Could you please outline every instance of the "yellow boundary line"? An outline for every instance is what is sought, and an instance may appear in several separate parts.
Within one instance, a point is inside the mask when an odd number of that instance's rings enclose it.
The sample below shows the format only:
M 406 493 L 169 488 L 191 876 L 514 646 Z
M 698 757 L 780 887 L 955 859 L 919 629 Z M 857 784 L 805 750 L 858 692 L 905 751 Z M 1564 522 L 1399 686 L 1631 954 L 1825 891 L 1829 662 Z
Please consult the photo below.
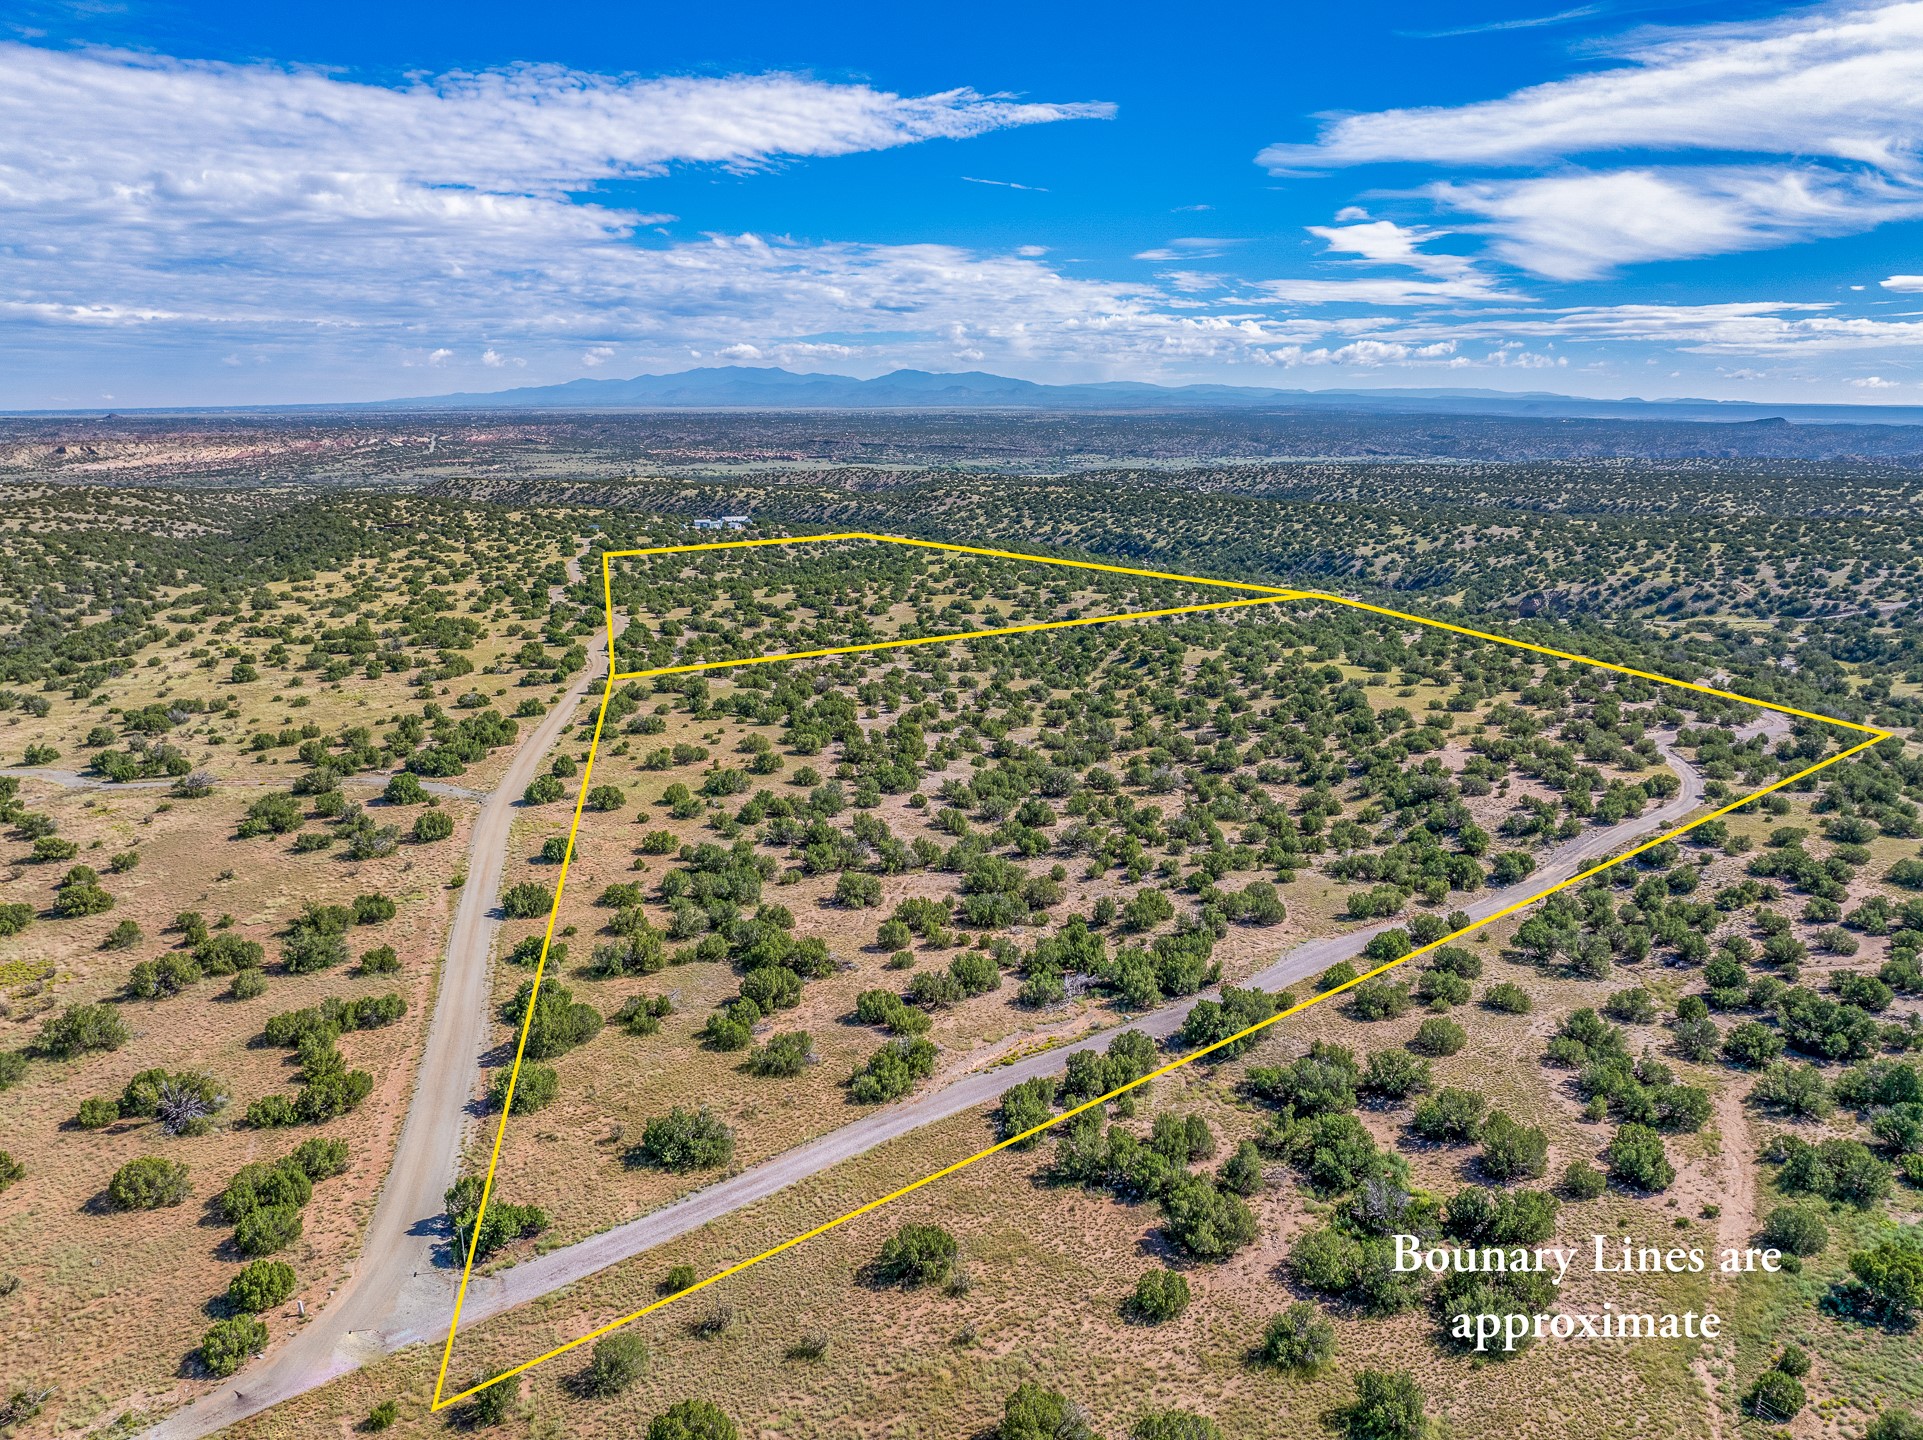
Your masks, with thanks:
M 1297 590 L 865 532 L 717 542 L 602 552 L 602 575 L 609 667 L 512 1067 L 429 1409 L 437 1412 L 848 1223 L 1222 1049 L 1252 1037 L 1266 1028 L 1671 840 L 1894 737 L 1888 731 L 1606 661 L 1322 592 Z M 1853 730 L 1870 737 L 1836 754 L 1588 868 L 1537 893 L 1213 1043 L 1182 1056 L 1130 1082 L 875 1199 L 461 1391 L 442 1395 L 520 1068 L 607 711 L 616 682 L 739 666 L 881 651 L 913 646 L 1220 610 L 1294 599 L 1331 603 Z M 1255 598 L 879 642 L 620 673 L 614 671 L 615 630 L 611 591 L 612 561 L 620 558 L 854 540 L 871 541 L 1259 593 Z

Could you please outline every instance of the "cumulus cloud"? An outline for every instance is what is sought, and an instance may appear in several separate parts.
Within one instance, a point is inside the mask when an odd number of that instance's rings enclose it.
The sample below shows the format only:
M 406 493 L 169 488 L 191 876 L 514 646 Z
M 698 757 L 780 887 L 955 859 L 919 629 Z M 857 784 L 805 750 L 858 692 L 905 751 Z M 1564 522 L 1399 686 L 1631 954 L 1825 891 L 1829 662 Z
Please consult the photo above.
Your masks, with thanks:
M 1482 102 L 1381 111 L 1332 119 L 1312 143 L 1270 145 L 1257 159 L 1280 174 L 1389 162 L 1488 170 L 1554 166 L 1615 153 L 1758 156 L 1748 163 L 1643 163 L 1507 178 L 1460 179 L 1431 190 L 1442 203 L 1479 215 L 1504 260 L 1556 279 L 1589 278 L 1626 263 L 1750 250 L 1811 236 L 1852 233 L 1923 212 L 1923 0 L 1824 6 L 1775 19 L 1643 32 L 1608 53 L 1621 63 Z
M 1893 275 L 1880 282 L 1881 288 L 1904 293 L 1923 293 L 1923 275 Z

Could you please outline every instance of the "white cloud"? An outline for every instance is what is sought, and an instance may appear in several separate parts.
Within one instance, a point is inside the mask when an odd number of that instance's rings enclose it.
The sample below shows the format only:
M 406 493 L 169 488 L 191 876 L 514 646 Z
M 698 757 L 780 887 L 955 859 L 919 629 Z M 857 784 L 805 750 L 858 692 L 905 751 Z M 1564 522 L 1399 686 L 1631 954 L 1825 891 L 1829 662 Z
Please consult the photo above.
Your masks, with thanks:
M 444 366 L 454 353 L 451 349 L 445 347 L 433 349 L 428 358 L 429 365 L 438 366 Z
M 1923 217 L 1923 191 L 1875 175 L 1835 173 L 1813 167 L 1759 166 L 1681 167 L 1567 173 L 1523 180 L 1474 181 L 1433 186 L 1429 192 L 1448 207 L 1485 217 L 1494 235 L 1495 254 L 1534 273 L 1565 280 L 1595 278 L 1627 263 L 1686 258 L 1771 247 L 1816 236 L 1850 233 L 1890 220 Z
M 1923 293 L 1923 275 L 1893 275 L 1880 282 L 1881 288 L 1904 293 Z
M 1010 181 L 982 178 L 964 175 L 960 178 L 968 183 L 1040 193 L 1049 193 L 1046 187 L 1032 185 Z
M 791 157 L 832 156 L 1113 112 L 1106 104 L 1035 104 L 959 90 L 918 97 L 788 75 L 648 79 L 534 66 L 417 81 L 398 89 L 350 82 L 315 71 L 0 44 L 0 191 L 7 213 L 7 244 L 0 252 L 0 294 L 45 316 L 111 324 L 177 318 L 204 322 L 355 326 L 379 323 L 383 306 L 464 313 L 457 303 L 477 293 L 497 312 L 532 278 L 524 320 L 543 324 L 542 277 L 565 294 L 570 276 L 606 281 L 644 227 L 667 218 L 578 199 L 604 181 L 658 175 L 677 162 L 751 170 Z
M 1866 389 L 1886 389 L 1899 387 L 1899 382 L 1875 375 L 1853 379 L 1849 382 L 1854 387 Z
M 1604 5 L 1590 4 L 1546 15 L 1500 20 L 1435 31 L 1397 31 L 1400 36 L 1421 39 L 1440 39 L 1479 35 L 1514 30 L 1539 28 L 1559 25 L 1602 13 Z
M 581 362 L 585 367 L 594 368 L 601 366 L 614 356 L 616 352 L 612 346 L 593 346 L 584 351 L 581 357 Z
M 1431 275 L 1458 276 L 1470 270 L 1472 262 L 1465 256 L 1427 253 L 1420 248 L 1425 242 L 1448 233 L 1417 227 L 1406 227 L 1385 219 L 1336 226 L 1309 226 L 1308 232 L 1326 241 L 1328 252 L 1356 256 L 1375 263 L 1405 265 Z
M 1458 179 L 1430 192 L 1447 205 L 1479 215 L 1504 260 L 1564 280 L 1593 277 L 1622 264 L 1756 249 L 1810 236 L 1855 233 L 1923 211 L 1923 0 L 1880 4 L 1831 4 L 1774 19 L 1642 32 L 1612 52 L 1623 63 L 1476 103 L 1379 111 L 1331 120 L 1312 143 L 1270 145 L 1257 159 L 1280 174 L 1395 161 L 1491 170 L 1541 166 L 1621 152 L 1715 154 L 1714 163 L 1655 163 L 1512 178 Z M 1728 155 L 1760 157 L 1753 163 L 1729 163 Z
M 611 76 L 538 65 L 475 73 L 458 72 L 396 88 L 353 83 L 312 70 L 185 61 L 103 52 L 67 52 L 0 43 L 0 153 L 23 197 L 93 196 L 116 184 L 134 184 L 133 203 L 236 203 L 269 191 L 321 204 L 405 203 L 407 187 L 459 185 L 486 194 L 556 196 L 589 180 L 658 175 L 675 161 L 754 169 L 783 157 L 834 156 L 940 139 L 966 138 L 1009 127 L 1113 114 L 1109 104 L 1026 104 L 962 89 L 917 97 L 781 74 L 703 78 Z
M 1561 341 L 1595 344 L 1649 344 L 1693 353 L 1758 356 L 1814 355 L 1875 350 L 1911 351 L 1923 344 L 1923 321 L 1873 319 L 1832 314 L 1825 303 L 1758 301 L 1692 305 L 1631 304 L 1506 311 L 1483 316 L 1453 317 L 1445 324 L 1427 320 L 1405 324 L 1399 333 L 1405 338 L 1444 333 L 1461 339 L 1518 340 L 1526 342 Z
M 493 368 L 503 367 L 508 361 L 497 351 L 491 347 L 485 350 L 481 358 L 484 365 Z
M 1348 304 L 1406 306 L 1463 303 L 1516 298 L 1493 287 L 1484 276 L 1472 275 L 1458 279 L 1430 280 L 1395 277 L 1359 277 L 1335 279 L 1308 278 L 1261 281 L 1256 288 L 1264 295 L 1282 302 L 1307 305 Z
M 1272 354 L 1270 363 L 1291 367 L 1328 365 L 1366 368 L 1448 360 L 1455 353 L 1456 341 L 1446 340 L 1419 345 L 1373 339 L 1362 339 L 1334 348 L 1287 347 Z
M 1218 257 L 1235 244 L 1240 243 L 1239 239 L 1216 237 L 1177 237 L 1160 246 L 1145 250 L 1134 255 L 1134 259 L 1144 261 L 1175 262 Z
M 1335 119 L 1310 145 L 1270 145 L 1258 159 L 1272 168 L 1328 167 L 1385 161 L 1511 165 L 1614 150 L 1700 150 L 1824 156 L 1878 166 L 1908 164 L 1923 120 L 1923 2 L 1904 0 L 1882 5 L 1817 7 L 1771 21 L 1730 23 L 1656 32 L 1619 48 L 1624 65 L 1527 88 L 1495 101 L 1392 110 Z
M 1424 243 L 1449 233 L 1380 220 L 1306 228 L 1326 243 L 1326 253 L 1341 257 L 1343 265 L 1391 265 L 1414 269 L 1426 278 L 1393 277 L 1295 278 L 1262 281 L 1256 288 L 1261 294 L 1284 303 L 1314 305 L 1336 303 L 1401 306 L 1511 300 L 1519 297 L 1497 288 L 1488 277 L 1476 271 L 1470 257 L 1422 250 Z

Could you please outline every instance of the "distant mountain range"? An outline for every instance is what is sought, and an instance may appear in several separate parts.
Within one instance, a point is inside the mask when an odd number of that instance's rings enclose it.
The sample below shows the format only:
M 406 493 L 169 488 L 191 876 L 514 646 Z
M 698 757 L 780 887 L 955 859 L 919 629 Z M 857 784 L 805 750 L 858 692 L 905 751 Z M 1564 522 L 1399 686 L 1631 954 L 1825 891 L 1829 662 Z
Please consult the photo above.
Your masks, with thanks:
M 545 410 L 685 409 L 793 410 L 958 409 L 1094 410 L 1111 411 L 1245 409 L 1276 411 L 1330 410 L 1549 418 L 1923 425 L 1923 406 L 1776 404 L 1696 399 L 1646 400 L 1596 400 L 1550 393 L 1455 389 L 1288 390 L 1209 384 L 1166 386 L 1137 382 L 1045 384 L 980 372 L 940 373 L 903 369 L 869 379 L 827 374 L 798 374 L 780 368 L 709 367 L 668 374 L 604 380 L 582 379 L 560 384 L 372 402 L 355 408 L 386 410 L 540 409 Z

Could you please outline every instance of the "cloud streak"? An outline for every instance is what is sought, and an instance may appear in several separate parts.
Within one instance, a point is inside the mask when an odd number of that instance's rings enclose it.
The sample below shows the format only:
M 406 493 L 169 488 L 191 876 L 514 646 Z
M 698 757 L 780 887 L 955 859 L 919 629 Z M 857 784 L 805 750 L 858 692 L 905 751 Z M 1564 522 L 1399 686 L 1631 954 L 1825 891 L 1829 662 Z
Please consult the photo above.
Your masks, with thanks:
M 1462 177 L 1434 185 L 1429 192 L 1447 206 L 1480 215 L 1502 259 L 1558 279 L 1590 278 L 1624 264 L 1750 250 L 1812 237 L 1862 232 L 1891 220 L 1923 216 L 1923 0 L 1803 9 L 1780 19 L 1644 32 L 1606 53 L 1622 63 L 1471 104 L 1392 109 L 1331 119 L 1312 142 L 1270 145 L 1256 158 L 1271 171 L 1284 174 L 1393 163 L 1488 171 L 1550 168 L 1548 174 Z M 1634 164 L 1594 166 L 1602 156 L 1639 156 Z

